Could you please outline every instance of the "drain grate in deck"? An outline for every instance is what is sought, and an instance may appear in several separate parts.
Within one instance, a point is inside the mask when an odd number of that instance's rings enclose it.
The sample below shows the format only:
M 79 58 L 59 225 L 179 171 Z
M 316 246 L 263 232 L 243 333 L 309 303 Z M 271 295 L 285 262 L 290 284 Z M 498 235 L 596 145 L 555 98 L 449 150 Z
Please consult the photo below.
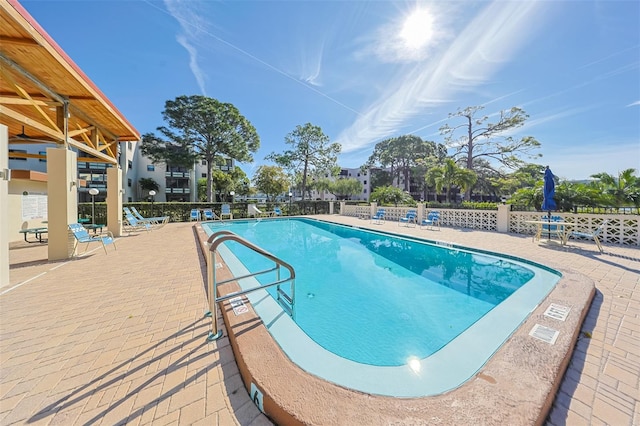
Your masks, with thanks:
M 530 332 L 529 335 L 535 338 L 543 341 L 552 345 L 554 344 L 559 334 L 559 331 L 536 323 Z
M 562 321 L 565 321 L 571 309 L 570 307 L 565 306 L 552 303 L 547 309 L 544 313 L 545 316 Z

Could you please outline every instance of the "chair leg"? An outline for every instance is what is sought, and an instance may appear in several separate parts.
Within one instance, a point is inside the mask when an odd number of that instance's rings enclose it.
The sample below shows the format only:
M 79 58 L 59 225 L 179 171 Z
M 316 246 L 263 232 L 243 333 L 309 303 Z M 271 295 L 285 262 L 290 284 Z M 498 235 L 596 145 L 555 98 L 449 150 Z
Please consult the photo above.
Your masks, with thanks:
M 594 241 L 596 244 L 601 254 L 602 252 L 603 254 L 603 249 L 599 240 L 598 236 L 593 235 L 595 236 L 593 236 Z

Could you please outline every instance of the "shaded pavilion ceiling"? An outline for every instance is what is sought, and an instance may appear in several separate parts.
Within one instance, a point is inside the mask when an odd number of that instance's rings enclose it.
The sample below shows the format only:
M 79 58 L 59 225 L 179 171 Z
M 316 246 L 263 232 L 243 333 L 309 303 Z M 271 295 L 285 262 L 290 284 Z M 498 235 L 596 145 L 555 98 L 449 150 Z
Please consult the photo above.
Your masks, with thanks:
M 140 140 L 139 133 L 107 98 L 16 0 L 0 0 L 0 122 L 9 128 L 9 144 L 40 143 L 44 142 L 74 147 L 81 151 L 78 161 L 96 161 L 117 164 L 118 156 L 118 142 Z M 82 152 L 92 154 L 83 159 Z

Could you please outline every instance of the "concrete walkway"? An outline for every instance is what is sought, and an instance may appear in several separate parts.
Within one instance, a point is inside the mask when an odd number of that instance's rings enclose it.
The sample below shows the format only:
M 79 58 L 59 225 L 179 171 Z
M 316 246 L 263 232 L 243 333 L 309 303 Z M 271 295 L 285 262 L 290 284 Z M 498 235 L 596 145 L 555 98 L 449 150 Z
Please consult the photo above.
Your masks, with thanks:
M 146 424 L 271 425 L 250 400 L 242 383 L 227 337 L 211 344 L 205 341 L 211 321 L 204 318 L 206 270 L 192 223 L 176 223 L 150 233 L 133 234 L 117 239 L 117 251 L 109 245 L 107 255 L 97 243 L 86 256 L 63 262 L 47 262 L 46 244 L 12 243 L 10 251 L 10 284 L 0 290 L 0 424 L 45 424 L 82 425 Z M 548 425 L 640 425 L 640 248 L 605 247 L 607 253 L 600 254 L 593 243 L 570 243 L 569 247 L 531 242 L 531 237 L 460 229 L 422 230 L 418 228 L 399 228 L 395 222 L 377 226 L 356 218 L 324 216 L 338 222 L 416 235 L 519 256 L 554 267 L 570 267 L 596 280 L 598 292 L 582 329 L 591 335 L 580 339 L 548 420 Z

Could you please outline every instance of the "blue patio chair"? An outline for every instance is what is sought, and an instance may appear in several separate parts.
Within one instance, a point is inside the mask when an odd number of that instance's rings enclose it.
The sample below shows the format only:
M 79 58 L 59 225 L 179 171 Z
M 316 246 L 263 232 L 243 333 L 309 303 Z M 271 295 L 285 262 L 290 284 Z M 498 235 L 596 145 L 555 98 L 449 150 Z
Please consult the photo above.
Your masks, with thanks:
M 380 224 L 384 223 L 385 219 L 385 209 L 383 208 L 379 208 L 376 213 L 376 214 L 371 217 L 371 223 Z
M 145 218 L 138 212 L 136 208 L 132 206 L 130 209 L 133 216 L 139 220 L 144 222 L 148 222 L 152 225 L 156 225 L 159 227 L 165 225 L 169 220 L 169 216 L 153 217 L 149 217 Z M 126 210 L 126 207 L 122 208 Z
M 439 229 L 440 227 L 440 212 L 438 211 L 432 211 L 428 213 L 427 218 L 422 220 L 420 226 L 421 230 L 425 227 L 429 227 L 430 226 L 432 230 L 437 225 Z
M 123 228 L 129 235 L 131 232 L 143 230 L 146 231 L 151 231 L 152 227 L 150 223 L 146 221 L 141 221 L 134 217 L 131 211 L 127 208 L 123 208 L 125 219 L 123 222 Z
M 577 238 L 588 239 L 592 239 L 595 243 L 599 249 L 600 253 L 603 253 L 603 249 L 600 241 L 599 236 L 609 221 L 610 220 L 605 220 L 597 227 L 595 231 L 591 232 L 574 231 L 569 234 L 569 238 L 572 237 Z
M 67 225 L 73 234 L 75 239 L 74 246 L 74 254 L 77 248 L 80 243 L 86 243 L 85 249 L 83 254 L 87 251 L 90 243 L 95 242 L 100 242 L 106 254 L 108 254 L 106 246 L 113 243 L 114 249 L 117 249 L 115 244 L 115 240 L 112 233 L 108 231 L 100 234 L 92 235 L 89 234 L 88 230 L 78 223 L 76 223 Z
M 190 213 L 190 220 L 194 220 L 199 221 L 200 219 L 200 213 L 198 209 L 192 209 Z
M 403 225 L 401 224 L 406 224 L 407 227 L 411 226 L 415 227 L 417 223 L 417 214 L 416 210 L 408 210 L 404 217 L 399 218 L 398 225 L 399 226 Z
M 270 211 L 270 216 L 282 216 L 282 210 L 278 207 L 274 207 L 273 211 L 271 213 Z
M 548 223 L 543 224 L 539 227 L 535 236 L 534 237 L 535 240 L 540 240 L 546 233 L 548 240 L 555 236 L 559 238 L 563 243 L 565 236 L 565 227 L 561 223 L 564 219 L 560 216 L 552 216 L 548 219 Z M 542 221 L 546 220 L 543 217 L 541 220 Z
M 233 219 L 233 216 L 230 205 L 228 204 L 222 204 L 221 209 L 220 217 L 221 221 L 226 216 L 230 217 L 229 218 L 229 219 Z
M 215 214 L 212 209 L 204 209 L 203 212 L 203 219 L 206 220 L 216 220 L 216 219 L 220 220 L 222 218 Z

